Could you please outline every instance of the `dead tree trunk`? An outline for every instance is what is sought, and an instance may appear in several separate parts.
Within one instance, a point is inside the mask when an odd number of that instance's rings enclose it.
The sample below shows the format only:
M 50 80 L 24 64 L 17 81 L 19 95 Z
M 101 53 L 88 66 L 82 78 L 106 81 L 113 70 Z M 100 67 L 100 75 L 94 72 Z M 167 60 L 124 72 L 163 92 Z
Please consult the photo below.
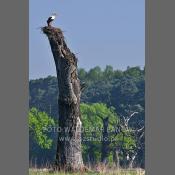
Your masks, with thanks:
M 110 145 L 108 130 L 109 121 L 109 117 L 107 117 L 101 120 L 103 120 L 103 131 L 102 135 L 103 137 L 102 144 L 102 148 L 101 152 L 102 152 L 101 158 L 101 162 L 105 164 L 109 163 L 108 162 L 107 157 L 108 159 L 109 151 L 109 143 Z
M 119 154 L 120 150 L 118 146 L 117 147 L 113 149 L 113 159 L 118 170 L 120 167 L 120 163 Z
M 80 99 L 81 91 L 80 82 L 78 78 L 77 71 L 77 59 L 67 46 L 62 32 L 59 28 L 55 28 L 50 26 L 48 27 L 43 27 L 42 30 L 47 36 L 50 43 L 51 48 L 53 55 L 56 67 L 58 83 L 59 92 L 58 99 L 59 122 L 59 126 L 61 130 L 58 134 L 58 138 L 56 158 L 56 167 L 59 169 L 63 169 L 67 171 L 75 171 L 82 170 L 84 167 L 82 158 L 81 143 L 81 131 L 80 108 Z

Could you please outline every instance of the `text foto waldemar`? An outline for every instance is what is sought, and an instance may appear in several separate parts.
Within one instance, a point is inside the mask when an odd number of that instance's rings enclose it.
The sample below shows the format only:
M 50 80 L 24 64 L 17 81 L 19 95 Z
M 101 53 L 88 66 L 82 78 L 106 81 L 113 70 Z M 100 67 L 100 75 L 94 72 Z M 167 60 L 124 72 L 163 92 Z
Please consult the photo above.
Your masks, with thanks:
M 43 127 L 43 131 L 50 132 L 59 132 L 57 133 L 62 132 L 71 132 L 75 131 L 80 132 L 103 132 L 104 130 L 104 128 L 102 127 L 85 127 L 87 128 L 82 127 L 81 129 L 77 128 L 74 129 L 69 127 L 62 127 L 64 128 L 60 127 L 54 127 L 50 126 L 52 127 Z M 108 131 L 109 133 L 111 132 L 115 133 L 113 132 L 119 132 L 119 128 L 117 127 L 108 127 L 107 129 L 107 133 Z

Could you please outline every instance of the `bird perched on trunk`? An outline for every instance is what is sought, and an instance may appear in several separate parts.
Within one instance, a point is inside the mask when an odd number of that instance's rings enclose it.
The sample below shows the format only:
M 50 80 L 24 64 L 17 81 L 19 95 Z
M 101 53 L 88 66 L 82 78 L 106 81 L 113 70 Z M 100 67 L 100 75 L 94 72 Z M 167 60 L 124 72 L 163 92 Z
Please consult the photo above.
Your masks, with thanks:
M 47 23 L 48 27 L 51 26 L 52 20 L 53 22 L 56 17 L 58 15 L 55 13 L 54 13 L 47 19 Z

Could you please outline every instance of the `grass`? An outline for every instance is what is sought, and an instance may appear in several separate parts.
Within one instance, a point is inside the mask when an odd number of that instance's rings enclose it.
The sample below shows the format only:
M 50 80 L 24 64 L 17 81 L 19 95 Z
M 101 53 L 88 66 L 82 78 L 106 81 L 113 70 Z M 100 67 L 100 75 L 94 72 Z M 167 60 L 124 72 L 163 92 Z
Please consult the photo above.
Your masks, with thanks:
M 123 169 L 117 170 L 109 170 L 105 172 L 97 172 L 81 173 L 72 173 L 56 172 L 50 172 L 46 169 L 41 170 L 37 169 L 30 169 L 29 171 L 29 175 L 145 175 L 144 171 L 140 169 L 126 170 L 121 170 Z

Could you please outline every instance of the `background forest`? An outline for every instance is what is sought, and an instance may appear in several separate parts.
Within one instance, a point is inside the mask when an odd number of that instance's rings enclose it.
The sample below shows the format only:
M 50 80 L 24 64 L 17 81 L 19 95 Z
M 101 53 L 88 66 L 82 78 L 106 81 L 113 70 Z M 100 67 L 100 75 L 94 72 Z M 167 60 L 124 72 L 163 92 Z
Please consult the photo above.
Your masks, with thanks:
M 83 124 L 83 128 L 90 128 L 94 127 L 98 128 L 102 128 L 102 130 L 90 130 L 82 132 L 82 139 L 83 159 L 85 164 L 92 165 L 100 162 L 104 162 L 110 165 L 115 164 L 118 166 L 127 167 L 140 167 L 144 168 L 145 147 L 144 138 L 145 110 L 145 70 L 138 67 L 128 67 L 125 71 L 118 70 L 114 70 L 113 67 L 108 65 L 103 71 L 100 67 L 95 67 L 87 71 L 81 68 L 78 72 L 80 80 L 84 88 L 81 97 L 81 119 Z M 36 164 L 40 166 L 53 162 L 55 158 L 57 137 L 58 132 L 54 130 L 58 123 L 58 111 L 57 106 L 58 86 L 56 77 L 48 76 L 49 77 L 32 80 L 29 81 L 30 95 L 30 99 L 29 103 L 30 107 L 29 116 L 30 144 L 30 160 L 31 164 Z M 106 138 L 108 140 L 101 140 L 97 138 Z M 51 128 L 53 129 L 48 132 L 47 128 Z M 97 139 L 92 140 L 89 138 L 95 138 Z M 109 127 L 111 130 L 107 130 Z

